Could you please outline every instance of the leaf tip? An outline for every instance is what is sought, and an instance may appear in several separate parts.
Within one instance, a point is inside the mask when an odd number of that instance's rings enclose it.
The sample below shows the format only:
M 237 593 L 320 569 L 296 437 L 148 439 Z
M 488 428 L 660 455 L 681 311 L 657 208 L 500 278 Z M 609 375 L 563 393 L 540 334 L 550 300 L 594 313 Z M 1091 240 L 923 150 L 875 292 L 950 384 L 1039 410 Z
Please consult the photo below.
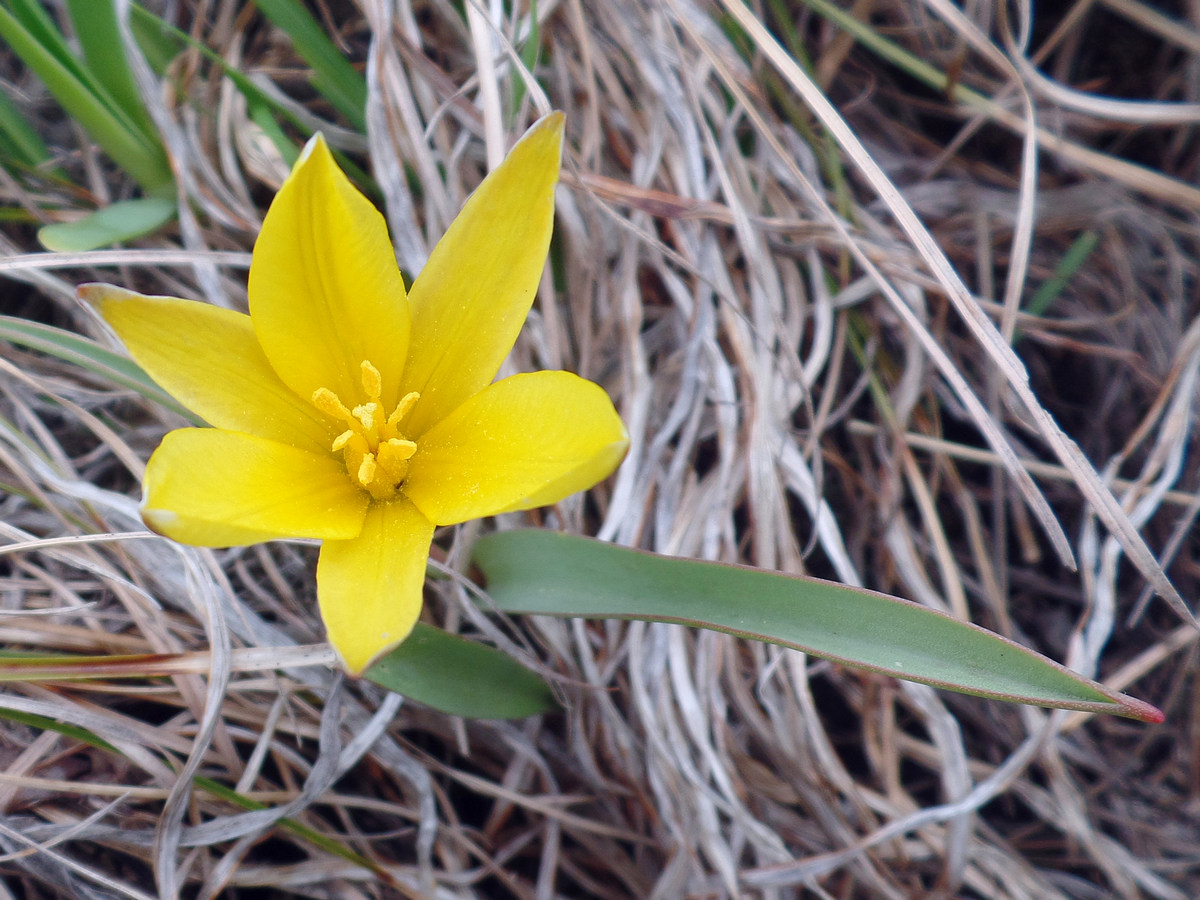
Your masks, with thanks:
M 1125 695 L 1120 695 L 1119 699 L 1120 707 L 1119 714 L 1138 721 L 1149 724 L 1160 724 L 1165 721 L 1166 717 L 1163 711 L 1151 704 Z

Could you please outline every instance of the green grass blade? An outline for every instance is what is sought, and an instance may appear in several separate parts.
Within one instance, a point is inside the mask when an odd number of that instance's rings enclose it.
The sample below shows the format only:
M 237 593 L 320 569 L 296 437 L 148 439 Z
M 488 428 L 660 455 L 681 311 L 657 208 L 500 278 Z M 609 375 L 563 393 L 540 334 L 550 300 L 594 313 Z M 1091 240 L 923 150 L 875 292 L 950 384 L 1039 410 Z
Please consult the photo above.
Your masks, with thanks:
M 297 0 L 255 0 L 255 4 L 272 23 L 288 35 L 298 53 L 313 69 L 312 84 L 351 124 L 358 132 L 366 133 L 365 111 L 367 91 L 365 78 L 346 59 L 325 33 L 323 29 Z
M 172 61 L 188 46 L 187 35 L 147 11 L 135 3 L 131 3 L 129 17 L 131 30 L 140 50 L 154 72 L 161 77 L 165 74 Z
M 114 385 L 132 390 L 160 405 L 179 413 L 197 424 L 205 424 L 150 379 L 148 375 L 129 358 L 109 351 L 90 339 L 50 326 L 14 317 L 0 316 L 0 339 L 45 353 L 89 371 Z
M 4 700 L 0 699 L 0 718 L 54 733 L 60 734 L 72 740 L 114 753 L 118 752 L 115 747 L 82 727 L 55 721 L 46 717 L 9 708 L 3 705 Z
M 84 127 L 90 135 L 115 162 L 147 189 L 159 187 L 172 181 L 171 171 L 162 147 L 151 141 L 126 117 L 113 107 L 112 101 L 106 101 L 89 78 L 80 76 L 79 67 L 66 64 L 50 49 L 45 46 L 6 9 L 0 6 L 0 37 L 44 83 L 62 107 Z
M 147 137 L 158 134 L 144 106 L 126 57 L 115 7 L 113 0 L 67 0 L 67 5 L 77 38 L 83 51 L 86 68 L 122 111 Z
M 411 636 L 396 649 L 365 672 L 366 679 L 419 702 L 451 714 L 473 718 L 521 718 L 551 710 L 557 706 L 550 689 L 540 677 L 504 652 L 418 622 Z
M 76 221 L 45 226 L 38 231 L 38 239 L 47 250 L 62 252 L 84 252 L 114 244 L 118 244 L 155 231 L 173 218 L 176 213 L 176 201 L 167 197 L 150 196 L 111 204 Z
M 1041 706 L 1115 714 L 1150 722 L 1163 721 L 1160 710 L 1090 681 L 1024 647 L 974 625 L 894 597 L 824 581 L 747 568 L 654 555 L 588 539 L 540 530 L 518 530 L 488 535 L 476 543 L 473 559 L 486 576 L 486 589 L 498 608 L 506 612 L 593 618 L 625 618 L 686 624 L 782 645 L 851 666 L 974 695 Z
M 300 149 L 289 139 L 276 118 L 271 108 L 264 104 L 248 102 L 248 118 L 256 124 L 270 140 L 290 169 L 294 166 L 300 154 Z
M 206 46 L 137 5 L 131 5 L 131 23 L 141 42 L 157 47 L 160 58 L 167 58 L 172 47 L 176 53 L 185 48 L 192 48 L 219 68 L 247 98 L 249 117 L 263 129 L 289 165 L 299 156 L 299 146 L 289 139 L 277 121 L 271 120 L 272 113 L 307 136 L 312 136 L 311 128 L 299 120 L 292 111 L 261 90 L 247 77 Z M 368 196 L 378 203 L 381 199 L 379 189 L 360 167 L 338 150 L 334 155 L 345 172 Z
M 35 41 L 78 79 L 87 80 L 88 74 L 71 51 L 57 25 L 42 4 L 34 0 L 3 0 L 4 7 L 10 10 L 14 17 Z
M 371 872 L 385 884 L 392 884 L 393 880 L 387 871 L 377 864 L 334 839 L 293 819 L 284 817 L 278 821 L 277 826 L 307 841 L 314 846 Z M 50 718 L 5 707 L 0 698 L 0 718 L 52 733 L 60 734 L 69 739 L 115 754 L 120 754 L 116 747 L 84 728 L 55 721 Z M 267 804 L 242 794 L 207 776 L 196 776 L 194 783 L 197 789 L 247 810 L 259 810 L 268 808 Z
M 1039 316 L 1046 312 L 1095 249 L 1100 240 L 1100 234 L 1094 230 L 1089 230 L 1080 234 L 1061 259 L 1050 279 L 1041 285 L 1022 311 Z
M 32 39 L 80 84 L 129 127 L 138 131 L 152 145 L 158 145 L 157 133 L 144 109 L 123 52 L 113 0 L 67 0 L 69 6 L 82 8 L 79 16 L 70 10 L 77 37 L 85 52 L 85 61 L 80 62 L 53 20 L 37 0 L 0 0 L 5 3 Z M 124 72 L 124 84 L 118 76 L 110 81 L 126 94 L 124 99 L 111 91 L 109 76 L 115 69 Z
M 0 0 L 6 4 L 34 41 L 80 84 L 130 129 L 137 131 L 150 145 L 159 146 L 157 133 L 141 101 L 123 50 L 113 0 L 67 0 L 76 36 L 86 56 L 83 61 L 77 58 L 56 24 L 37 0 Z
M 165 68 L 173 58 L 186 49 L 195 50 L 211 63 L 221 68 L 223 74 L 231 80 L 251 105 L 265 106 L 284 116 L 290 123 L 307 132 L 300 121 L 288 110 L 260 89 L 244 74 L 230 65 L 219 55 L 190 35 L 158 17 L 137 4 L 130 4 L 130 24 L 144 52 L 153 57 L 152 66 Z
M 277 826 L 302 838 L 316 847 L 372 872 L 381 883 L 395 887 L 395 882 L 386 869 L 334 839 L 293 819 L 285 818 L 278 819 Z M 246 796 L 210 778 L 203 776 L 195 776 L 194 782 L 197 789 L 206 792 L 249 811 L 268 809 L 267 804 Z
M 51 158 L 48 148 L 36 131 L 22 115 L 10 98 L 6 94 L 0 93 L 0 133 L 5 143 L 4 151 L 11 163 L 19 167 L 32 169 L 46 162 Z
M 531 0 L 529 12 L 530 26 L 530 32 L 527 39 L 519 51 L 519 57 L 525 69 L 532 73 L 536 67 L 540 54 L 540 39 L 537 0 Z M 510 118 L 515 117 L 518 112 L 527 92 L 527 85 L 523 73 L 515 73 L 512 82 L 513 86 L 510 113 Z

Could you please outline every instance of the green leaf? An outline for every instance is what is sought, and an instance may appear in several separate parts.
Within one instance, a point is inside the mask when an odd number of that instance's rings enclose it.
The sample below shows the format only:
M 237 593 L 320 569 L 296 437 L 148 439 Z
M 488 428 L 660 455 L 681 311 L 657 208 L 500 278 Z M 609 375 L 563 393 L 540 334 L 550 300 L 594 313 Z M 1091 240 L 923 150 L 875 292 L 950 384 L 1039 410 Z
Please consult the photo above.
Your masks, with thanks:
M 127 241 L 155 231 L 176 215 L 176 201 L 167 197 L 151 196 L 111 204 L 75 221 L 44 226 L 38 233 L 38 239 L 47 250 L 62 252 L 83 252 Z
M 390 876 L 381 866 L 338 841 L 293 819 L 284 817 L 277 821 L 277 826 L 308 841 L 315 846 L 374 873 L 384 884 L 392 883 Z M 77 726 L 58 722 L 46 717 L 4 707 L 0 698 L 0 718 L 59 734 L 71 739 L 113 753 L 120 753 L 116 747 L 85 729 Z M 196 787 L 228 802 L 233 803 L 247 810 L 258 810 L 268 808 L 266 804 L 238 792 L 211 778 L 199 775 L 194 778 Z
M 88 74 L 73 54 L 54 20 L 44 6 L 37 0 L 3 0 L 6 7 L 34 41 L 66 68 L 70 69 L 75 78 L 82 80 L 88 79 Z
M 163 148 L 155 139 L 143 134 L 135 123 L 125 115 L 94 78 L 59 47 L 60 37 L 51 29 L 41 29 L 33 33 L 6 9 L 0 5 L 0 37 L 43 82 L 66 112 L 78 121 L 113 160 L 148 190 L 172 182 L 172 174 Z
M 540 42 L 537 0 L 531 0 L 529 9 L 530 31 L 526 41 L 519 51 L 519 57 L 525 69 L 532 73 L 536 66 L 540 53 Z M 515 116 L 519 110 L 527 92 L 527 86 L 523 72 L 514 72 L 512 84 L 513 84 L 512 101 L 510 107 L 510 117 Z
M 306 840 L 316 847 L 341 858 L 374 874 L 378 882 L 395 887 L 395 881 L 384 867 L 350 848 L 337 840 L 290 818 L 284 817 L 277 821 L 276 826 Z M 209 777 L 197 775 L 194 782 L 197 788 L 247 810 L 258 810 L 267 809 L 268 805 L 238 792 Z
M 123 112 L 147 135 L 156 135 L 156 129 L 142 101 L 124 51 L 115 3 L 111 0 L 66 0 L 76 36 L 83 51 L 85 65 L 90 73 Z
M 245 75 L 207 47 L 139 6 L 132 4 L 130 8 L 131 23 L 141 42 L 158 47 L 165 57 L 167 48 L 178 50 L 187 47 L 196 51 L 220 69 L 247 99 L 249 117 L 259 125 L 273 142 L 286 162 L 292 165 L 299 154 L 299 147 L 288 138 L 279 124 L 271 118 L 272 113 L 293 126 L 305 136 L 312 136 L 311 127 L 300 119 L 291 109 L 260 89 Z M 335 150 L 335 156 L 345 172 L 366 194 L 377 202 L 382 201 L 378 188 L 352 160 Z
M 294 166 L 300 154 L 300 149 L 289 139 L 277 120 L 271 108 L 265 104 L 248 102 L 248 118 L 261 128 L 263 132 L 270 140 L 290 170 Z
M 26 168 L 33 168 L 50 160 L 50 152 L 38 133 L 21 114 L 16 106 L 6 93 L 0 93 L 0 133 L 4 140 L 4 151 L 13 164 Z
M 204 424 L 149 378 L 137 364 L 127 357 L 108 350 L 91 340 L 61 329 L 15 317 L 0 316 L 0 339 L 43 352 L 89 371 L 112 384 L 133 390 L 155 403 L 179 413 L 197 424 Z
M 46 717 L 9 708 L 3 705 L 4 700 L 0 699 L 0 718 L 6 719 L 43 730 L 57 733 L 69 738 L 95 747 L 113 752 L 117 752 L 114 746 L 81 727 L 55 721 Z
M 1087 230 L 1080 234 L 1068 249 L 1056 267 L 1052 277 L 1041 285 L 1022 311 L 1037 316 L 1044 314 L 1059 296 L 1070 281 L 1086 261 L 1099 243 L 1100 235 L 1097 230 Z
M 361 133 L 365 133 L 366 127 L 365 113 L 367 92 L 365 79 L 348 61 L 328 37 L 320 26 L 297 0 L 254 0 L 256 4 L 272 23 L 288 35 L 298 53 L 313 69 L 312 84 L 327 100 L 346 117 L 354 128 Z
M 825 581 L 748 568 L 655 555 L 584 538 L 539 530 L 516 530 L 486 536 L 477 542 L 472 557 L 486 577 L 486 590 L 498 608 L 506 612 L 592 618 L 619 618 L 680 623 L 777 644 L 848 665 L 973 695 L 1042 706 L 1121 715 L 1149 722 L 1162 722 L 1163 714 L 1152 706 L 1099 685 L 1030 650 L 979 627 L 898 598 Z
M 418 622 L 411 636 L 396 649 L 366 671 L 364 678 L 419 702 L 450 714 L 473 718 L 520 718 L 548 711 L 557 705 L 548 685 L 536 674 L 504 652 Z
M 165 75 L 171 63 L 188 45 L 187 35 L 147 11 L 135 3 L 131 3 L 129 9 L 129 22 L 135 41 L 153 71 L 161 77 Z

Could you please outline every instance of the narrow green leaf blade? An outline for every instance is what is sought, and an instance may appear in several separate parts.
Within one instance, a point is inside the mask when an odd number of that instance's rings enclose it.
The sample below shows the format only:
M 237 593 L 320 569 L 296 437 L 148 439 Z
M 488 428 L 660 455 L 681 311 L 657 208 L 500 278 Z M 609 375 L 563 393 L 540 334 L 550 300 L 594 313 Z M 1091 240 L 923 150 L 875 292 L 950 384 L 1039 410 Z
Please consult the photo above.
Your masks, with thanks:
M 1099 685 L 1032 651 L 977 626 L 897 598 L 836 583 L 735 566 L 659 556 L 588 539 L 541 530 L 518 530 L 488 535 L 477 542 L 472 556 L 486 578 L 486 589 L 498 608 L 506 612 L 593 618 L 625 618 L 693 625 L 789 647 L 847 665 L 974 695 L 1041 706 L 1115 714 L 1150 722 L 1162 721 L 1162 713 L 1150 705 Z
M 136 3 L 131 3 L 129 9 L 129 22 L 135 41 L 153 71 L 160 76 L 165 74 L 171 62 L 186 48 L 187 44 L 184 34 L 145 10 Z
M 163 21 L 136 4 L 132 4 L 130 10 L 131 22 L 141 42 L 148 46 L 160 48 L 163 56 L 190 47 L 221 70 L 248 100 L 250 118 L 265 131 L 289 165 L 299 156 L 300 146 L 292 142 L 280 126 L 280 122 L 287 122 L 303 135 L 312 136 L 311 125 L 298 117 L 294 111 L 257 87 L 251 80 L 213 51 L 187 34 Z M 350 159 L 335 151 L 339 164 L 359 187 L 377 203 L 381 200 L 378 189 L 362 170 Z M 273 121 L 271 113 L 275 114 L 280 121 Z
M 41 137 L 20 112 L 8 95 L 0 92 L 0 132 L 6 139 L 7 151 L 11 154 L 12 162 L 21 167 L 33 168 L 50 160 L 50 153 Z
M 519 57 L 525 69 L 532 73 L 536 67 L 540 52 L 540 41 L 537 0 L 531 0 L 529 13 L 530 31 L 526 41 L 519 51 Z M 515 116 L 519 110 L 527 92 L 527 85 L 522 73 L 517 72 L 513 77 L 513 89 L 510 115 Z
M 172 176 L 164 150 L 145 135 L 102 94 L 102 90 L 86 71 L 81 74 L 78 65 L 66 65 L 4 8 L 0 5 L 0 37 L 45 84 L 61 106 L 85 128 L 89 134 L 115 162 L 147 189 L 152 189 L 171 182 Z
M 61 735 L 70 739 L 113 753 L 120 753 L 116 747 L 86 729 L 42 716 L 8 708 L 0 698 L 0 718 Z M 315 846 L 372 872 L 385 883 L 391 883 L 390 875 L 377 864 L 334 839 L 289 818 L 281 818 L 277 825 L 307 840 Z M 196 776 L 195 784 L 198 788 L 226 801 L 236 804 L 247 810 L 266 809 L 267 804 L 244 795 L 207 776 Z
M 89 76 L 71 51 L 65 38 L 44 5 L 36 0 L 6 0 L 5 7 L 34 41 L 63 65 L 78 79 L 84 80 Z
M 418 622 L 411 636 L 395 650 L 366 671 L 363 677 L 381 686 L 444 712 L 470 718 L 520 718 L 548 711 L 557 705 L 549 686 L 536 674 L 504 652 Z
M 198 424 L 204 424 L 160 387 L 131 359 L 108 350 L 90 339 L 50 326 L 14 317 L 0 316 L 0 339 L 43 352 L 92 372 L 112 384 L 132 390 L 168 409 L 175 411 Z
M 62 252 L 84 252 L 130 240 L 155 231 L 176 215 L 176 201 L 165 197 L 151 196 L 113 203 L 75 221 L 44 226 L 38 233 L 38 239 L 47 250 Z
M 293 819 L 285 817 L 278 820 L 277 826 L 307 840 L 314 846 L 371 872 L 380 883 L 393 887 L 397 884 L 389 872 L 381 865 L 358 853 L 339 841 Z M 197 775 L 194 782 L 197 788 L 248 810 L 268 809 L 268 805 L 224 785 L 212 778 Z
M 346 59 L 304 7 L 296 0 L 255 0 L 256 4 L 272 23 L 288 35 L 299 54 L 313 69 L 312 83 L 330 103 L 342 113 L 359 133 L 366 130 L 365 113 L 367 92 L 365 79 Z
M 115 3 L 110 0 L 66 0 L 76 36 L 83 51 L 85 64 L 90 73 L 127 117 L 149 136 L 156 136 L 155 127 L 143 103 L 124 51 Z
M 56 721 L 43 716 L 12 709 L 4 705 L 0 698 L 0 719 L 5 719 L 39 729 L 60 734 L 70 739 L 112 752 L 117 752 L 115 747 L 84 728 Z

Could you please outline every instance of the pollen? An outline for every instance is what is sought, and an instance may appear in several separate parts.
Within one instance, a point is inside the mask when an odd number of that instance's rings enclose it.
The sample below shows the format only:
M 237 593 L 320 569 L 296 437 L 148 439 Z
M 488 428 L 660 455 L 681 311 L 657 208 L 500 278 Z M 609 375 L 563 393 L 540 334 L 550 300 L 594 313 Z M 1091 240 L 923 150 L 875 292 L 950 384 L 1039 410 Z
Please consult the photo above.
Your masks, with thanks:
M 365 360 L 359 365 L 363 402 L 350 407 L 330 389 L 320 388 L 312 394 L 312 403 L 321 412 L 346 428 L 332 442 L 331 451 L 342 454 L 349 478 L 377 500 L 390 500 L 396 496 L 408 471 L 409 461 L 416 451 L 416 443 L 406 438 L 399 428 L 419 399 L 417 391 L 405 394 L 390 413 L 386 413 L 382 399 L 383 385 L 382 375 L 372 363 Z

